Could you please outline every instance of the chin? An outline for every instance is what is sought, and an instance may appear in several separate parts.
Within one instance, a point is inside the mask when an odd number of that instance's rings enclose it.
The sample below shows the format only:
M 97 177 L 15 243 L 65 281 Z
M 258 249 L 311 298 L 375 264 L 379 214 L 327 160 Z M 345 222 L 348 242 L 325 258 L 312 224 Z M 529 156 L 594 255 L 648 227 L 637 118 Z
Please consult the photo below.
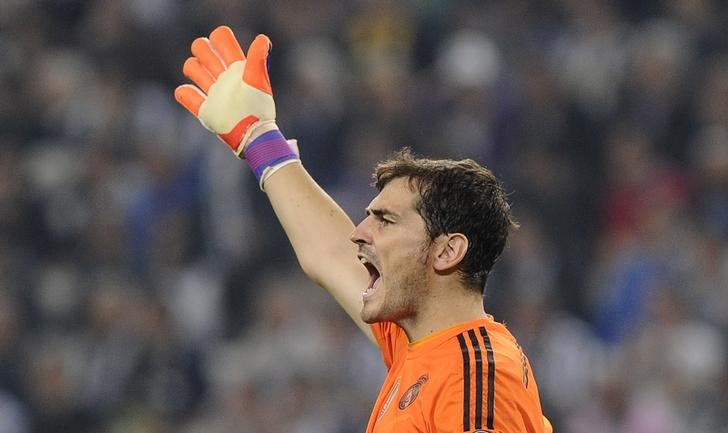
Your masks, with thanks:
M 363 311 L 359 314 L 363 322 L 370 325 L 379 322 L 379 321 L 375 315 L 369 314 L 367 312 Z
M 372 325 L 379 322 L 380 321 L 372 318 L 370 318 L 362 317 L 363 322 L 369 325 Z
M 383 317 L 380 311 L 365 308 L 361 310 L 360 316 L 363 322 L 367 324 L 372 324 L 381 322 L 388 321 L 386 317 Z

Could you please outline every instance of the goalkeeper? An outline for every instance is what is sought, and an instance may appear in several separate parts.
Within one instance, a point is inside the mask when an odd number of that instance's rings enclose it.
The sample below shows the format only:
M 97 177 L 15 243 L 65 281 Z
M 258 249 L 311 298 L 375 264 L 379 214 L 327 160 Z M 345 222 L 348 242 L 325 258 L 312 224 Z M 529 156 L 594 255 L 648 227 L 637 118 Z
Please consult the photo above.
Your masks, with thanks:
M 276 112 L 266 63 L 271 43 L 265 35 L 256 36 L 245 56 L 230 28 L 223 26 L 192 43 L 192 57 L 185 62 L 182 72 L 196 85 L 184 84 L 175 90 L 175 99 L 249 164 L 284 229 L 307 276 L 331 293 L 363 332 L 380 348 L 388 373 L 372 411 L 366 432 L 520 432 L 549 433 L 552 429 L 541 410 L 537 387 L 528 359 L 508 330 L 484 311 L 482 298 L 487 276 L 504 247 L 510 229 L 515 226 L 502 186 L 490 171 L 471 160 L 434 160 L 419 158 L 404 150 L 376 167 L 374 177 L 379 193 L 366 208 L 366 218 L 357 226 L 309 175 L 300 162 L 296 142 L 286 140 L 275 123 Z

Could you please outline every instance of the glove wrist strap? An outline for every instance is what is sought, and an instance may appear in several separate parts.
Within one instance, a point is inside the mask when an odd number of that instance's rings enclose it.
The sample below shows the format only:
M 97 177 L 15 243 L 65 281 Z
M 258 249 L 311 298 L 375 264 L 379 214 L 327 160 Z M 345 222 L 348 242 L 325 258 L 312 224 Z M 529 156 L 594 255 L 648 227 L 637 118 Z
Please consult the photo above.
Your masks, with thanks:
M 278 168 L 289 163 L 299 160 L 299 155 L 297 151 L 284 137 L 278 129 L 273 129 L 258 136 L 245 146 L 244 153 L 245 159 L 254 173 L 262 189 L 264 180 Z

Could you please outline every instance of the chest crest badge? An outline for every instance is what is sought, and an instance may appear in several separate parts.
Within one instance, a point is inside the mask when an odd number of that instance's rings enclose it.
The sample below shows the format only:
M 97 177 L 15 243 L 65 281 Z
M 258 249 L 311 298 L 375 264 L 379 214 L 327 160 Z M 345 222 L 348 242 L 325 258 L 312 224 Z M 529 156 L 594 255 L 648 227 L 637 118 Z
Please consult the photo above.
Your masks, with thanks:
M 399 402 L 398 406 L 400 410 L 404 410 L 414 402 L 418 396 L 420 392 L 421 387 L 428 381 L 428 374 L 424 374 L 419 377 L 416 383 L 409 387 L 403 394 Z

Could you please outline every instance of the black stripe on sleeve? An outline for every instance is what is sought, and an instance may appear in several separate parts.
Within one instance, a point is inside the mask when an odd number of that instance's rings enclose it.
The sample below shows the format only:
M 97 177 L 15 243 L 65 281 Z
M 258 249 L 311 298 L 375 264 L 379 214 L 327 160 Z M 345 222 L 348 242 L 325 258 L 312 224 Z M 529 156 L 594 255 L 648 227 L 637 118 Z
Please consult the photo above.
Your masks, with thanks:
M 488 392 L 487 415 L 486 421 L 487 429 L 491 430 L 493 429 L 494 407 L 494 390 L 495 368 L 494 356 L 492 347 L 489 336 L 485 328 L 481 326 L 479 329 L 484 342 L 487 355 Z
M 468 332 L 474 351 L 476 367 L 475 378 L 475 384 L 476 388 L 475 393 L 475 429 L 482 429 L 483 399 L 483 365 L 480 344 L 475 333 L 471 328 Z
M 464 388 L 463 401 L 463 431 L 465 432 L 470 430 L 470 361 L 469 351 L 462 333 L 457 337 L 461 350 L 463 358 L 463 384 Z

